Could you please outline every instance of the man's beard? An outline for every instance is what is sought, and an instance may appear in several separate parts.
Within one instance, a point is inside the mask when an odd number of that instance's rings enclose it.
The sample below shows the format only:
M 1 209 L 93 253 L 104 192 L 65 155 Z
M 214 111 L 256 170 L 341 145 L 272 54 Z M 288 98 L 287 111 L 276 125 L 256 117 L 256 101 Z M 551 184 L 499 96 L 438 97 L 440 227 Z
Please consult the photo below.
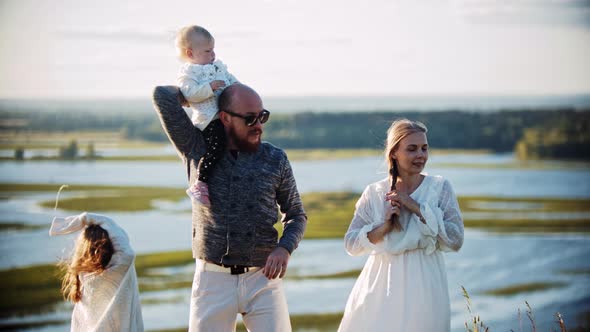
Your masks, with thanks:
M 248 152 L 252 153 L 257 151 L 260 144 L 260 137 L 257 142 L 253 143 L 250 142 L 246 139 L 241 139 L 237 136 L 233 127 L 229 127 L 229 137 L 233 142 L 236 147 L 237 147 L 238 151 L 244 152 Z M 252 129 L 248 131 L 248 136 L 251 135 L 260 134 L 261 138 L 262 131 L 258 129 Z

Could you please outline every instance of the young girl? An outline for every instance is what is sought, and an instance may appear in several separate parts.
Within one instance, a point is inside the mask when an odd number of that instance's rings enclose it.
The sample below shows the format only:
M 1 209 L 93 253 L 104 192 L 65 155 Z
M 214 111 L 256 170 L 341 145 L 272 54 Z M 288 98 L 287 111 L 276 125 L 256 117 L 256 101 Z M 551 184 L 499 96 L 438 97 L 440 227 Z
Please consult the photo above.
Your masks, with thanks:
M 85 212 L 79 215 L 62 218 L 54 218 L 50 231 L 51 236 L 66 234 L 82 231 L 78 238 L 70 261 L 65 264 L 66 272 L 63 280 L 62 289 L 65 298 L 74 303 L 71 325 L 71 331 L 144 331 L 137 279 L 134 263 L 135 254 L 130 245 L 128 237 L 124 230 L 108 217 Z
M 188 26 L 181 29 L 176 36 L 176 46 L 179 56 L 185 63 L 181 68 L 178 83 L 181 92 L 192 108 L 192 121 L 197 128 L 201 130 L 207 146 L 207 150 L 199 164 L 198 180 L 186 192 L 191 199 L 206 206 L 210 205 L 207 183 L 214 166 L 222 157 L 225 149 L 225 132 L 222 124 L 218 117 L 217 98 L 225 87 L 238 82 L 234 76 L 227 71 L 227 67 L 220 60 L 216 61 L 214 52 L 215 40 L 207 30 L 199 26 Z

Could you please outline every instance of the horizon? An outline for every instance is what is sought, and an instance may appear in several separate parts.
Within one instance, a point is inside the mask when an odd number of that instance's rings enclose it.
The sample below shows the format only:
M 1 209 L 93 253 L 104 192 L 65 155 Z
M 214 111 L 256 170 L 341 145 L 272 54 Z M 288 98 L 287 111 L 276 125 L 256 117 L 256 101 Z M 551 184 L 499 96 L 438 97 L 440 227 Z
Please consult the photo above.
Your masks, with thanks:
M 570 95 L 489 95 L 485 96 L 471 95 L 391 95 L 369 96 L 276 96 L 262 97 L 265 108 L 278 113 L 305 112 L 325 112 L 329 113 L 342 112 L 385 112 L 398 111 L 421 112 L 452 111 L 450 110 L 485 112 L 512 110 L 527 110 L 531 111 L 565 109 L 590 110 L 590 94 L 574 94 Z M 58 112 L 77 111 L 86 113 L 101 112 L 118 112 L 123 109 L 129 112 L 138 113 L 152 108 L 152 99 L 147 97 L 107 98 L 83 98 L 39 98 L 35 99 L 19 98 L 0 98 L 0 112 L 21 111 Z

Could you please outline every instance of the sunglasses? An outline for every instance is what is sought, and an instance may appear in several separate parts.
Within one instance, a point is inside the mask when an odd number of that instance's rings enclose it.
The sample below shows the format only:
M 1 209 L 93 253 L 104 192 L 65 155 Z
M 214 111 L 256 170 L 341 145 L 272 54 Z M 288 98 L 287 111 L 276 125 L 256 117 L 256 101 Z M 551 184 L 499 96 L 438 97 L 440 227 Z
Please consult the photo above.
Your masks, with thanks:
M 257 115 L 248 115 L 246 116 L 239 114 L 226 110 L 222 111 L 233 116 L 235 116 L 241 118 L 245 120 L 245 124 L 250 127 L 255 125 L 258 120 L 262 124 L 263 124 L 267 122 L 271 113 L 267 110 L 263 110 Z

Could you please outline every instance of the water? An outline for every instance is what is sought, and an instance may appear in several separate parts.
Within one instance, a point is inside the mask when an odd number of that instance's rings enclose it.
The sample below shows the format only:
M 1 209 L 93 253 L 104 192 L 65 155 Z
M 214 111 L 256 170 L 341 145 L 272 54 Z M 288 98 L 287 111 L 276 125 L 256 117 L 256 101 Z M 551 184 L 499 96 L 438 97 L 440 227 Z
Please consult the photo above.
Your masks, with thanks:
M 590 270 L 590 236 L 570 234 L 533 235 L 529 234 L 498 234 L 467 230 L 464 245 L 460 252 L 446 255 L 451 302 L 453 330 L 464 331 L 463 323 L 468 316 L 459 286 L 465 286 L 472 296 L 474 308 L 494 330 L 517 329 L 516 310 L 523 307 L 525 299 L 534 307 L 538 323 L 547 327 L 554 312 L 561 311 L 572 315 L 590 309 L 590 279 L 588 274 L 566 274 L 566 270 Z M 433 156 L 427 170 L 430 174 L 441 174 L 450 180 L 458 195 L 476 195 L 542 197 L 590 197 L 590 170 L 570 169 L 533 170 L 509 168 L 451 168 L 439 166 L 444 163 L 455 162 L 505 164 L 514 161 L 511 155 L 443 155 Z M 0 182 L 23 183 L 55 183 L 57 188 L 62 184 L 94 184 L 168 186 L 182 188 L 186 183 L 180 162 L 73 162 L 48 161 L 22 163 L 0 162 Z M 148 212 L 109 213 L 129 234 L 133 246 L 138 254 L 190 248 L 190 205 L 188 199 L 177 203 L 156 202 L 157 208 Z M 385 177 L 382 160 L 376 157 L 333 161 L 312 161 L 292 162 L 300 192 L 349 190 L 361 192 L 367 184 Z M 0 232 L 0 268 L 55 262 L 71 247 L 72 237 L 48 238 L 48 227 L 39 230 Z M 355 279 L 285 279 L 285 286 L 291 314 L 341 312 Z M 291 259 L 289 275 L 304 276 L 337 273 L 362 268 L 367 257 L 350 257 L 344 253 L 342 239 L 325 240 L 303 240 Z M 161 302 L 142 305 L 146 329 L 183 327 L 187 325 L 189 289 L 180 289 L 140 294 L 143 301 L 156 300 Z M 0 201 L 0 222 L 16 222 L 47 225 L 55 212 L 37 205 L 39 201 L 54 200 L 54 193 L 29 193 L 13 195 Z M 564 282 L 566 287 L 505 297 L 483 295 L 484 290 L 537 281 Z M 0 320 L 0 323 L 25 320 L 68 319 L 71 307 L 65 304 L 48 314 Z M 67 325 L 46 326 L 42 331 L 64 331 Z M 192 266 L 181 267 L 182 273 L 190 273 Z M 75 194 L 65 190 L 63 197 Z M 531 206 L 516 206 L 525 211 Z
M 513 160 L 512 155 L 442 155 L 432 157 L 426 169 L 429 174 L 439 174 L 449 179 L 458 195 L 483 195 L 517 197 L 571 197 L 586 198 L 590 197 L 590 169 L 565 170 L 555 169 L 542 169 L 443 167 L 437 165 L 452 162 L 466 162 L 486 164 L 504 164 Z M 52 183 L 57 185 L 66 184 L 136 185 L 145 186 L 186 187 L 186 176 L 181 162 L 160 161 L 145 162 L 135 161 L 126 162 L 114 161 L 80 161 L 76 162 L 62 161 L 49 161 L 27 162 L 8 161 L 0 163 L 0 183 Z M 380 156 L 339 160 L 303 161 L 292 163 L 294 172 L 300 192 L 329 191 L 347 191 L 362 192 L 366 185 L 386 177 L 384 164 Z

